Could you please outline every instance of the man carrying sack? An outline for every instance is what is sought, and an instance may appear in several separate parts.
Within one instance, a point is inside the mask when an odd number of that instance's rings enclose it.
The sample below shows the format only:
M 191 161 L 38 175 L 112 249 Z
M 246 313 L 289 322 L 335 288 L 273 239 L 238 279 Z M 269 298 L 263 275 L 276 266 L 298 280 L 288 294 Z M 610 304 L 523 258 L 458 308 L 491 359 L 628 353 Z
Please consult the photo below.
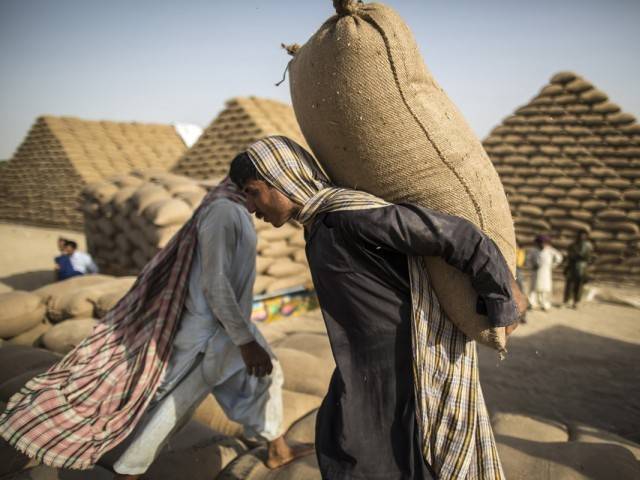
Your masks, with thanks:
M 290 447 L 282 435 L 282 371 L 266 341 L 250 320 L 255 269 L 256 235 L 241 192 L 227 179 L 206 196 L 191 218 L 164 248 L 145 267 L 132 288 L 85 340 L 48 371 L 29 381 L 10 401 L 0 420 L 0 434 L 17 449 L 47 465 L 60 468 L 89 469 L 98 461 L 112 468 L 119 478 L 135 479 L 147 470 L 171 434 L 188 421 L 192 412 L 208 393 L 212 393 L 229 418 L 244 425 L 246 437 L 268 441 L 267 467 L 275 468 L 313 450 L 309 445 Z M 119 450 L 110 451 L 126 440 Z
M 319 412 L 316 428 L 316 450 L 323 479 L 504 478 L 479 383 L 475 344 L 447 319 L 433 291 L 422 257 L 437 256 L 469 276 L 491 325 L 513 331 L 526 303 L 495 243 L 470 222 L 412 204 L 394 205 L 364 192 L 333 187 L 307 151 L 285 137 L 269 137 L 256 142 L 231 163 L 230 177 L 247 195 L 248 210 L 277 227 L 294 218 L 305 226 L 307 256 L 337 366 Z

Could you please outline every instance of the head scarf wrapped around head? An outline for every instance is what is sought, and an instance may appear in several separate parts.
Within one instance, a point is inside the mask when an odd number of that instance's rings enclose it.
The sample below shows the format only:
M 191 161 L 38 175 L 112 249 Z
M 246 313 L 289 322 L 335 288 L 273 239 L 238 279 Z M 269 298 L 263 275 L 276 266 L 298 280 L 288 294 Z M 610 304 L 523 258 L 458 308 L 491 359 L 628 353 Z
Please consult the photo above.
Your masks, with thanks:
M 260 175 L 273 187 L 292 201 L 302 207 L 295 219 L 303 224 L 310 223 L 317 214 L 331 211 L 368 209 L 386 207 L 389 203 L 373 195 L 360 191 L 334 187 L 326 174 L 317 163 L 310 153 L 291 139 L 281 136 L 270 136 L 253 143 L 246 151 Z

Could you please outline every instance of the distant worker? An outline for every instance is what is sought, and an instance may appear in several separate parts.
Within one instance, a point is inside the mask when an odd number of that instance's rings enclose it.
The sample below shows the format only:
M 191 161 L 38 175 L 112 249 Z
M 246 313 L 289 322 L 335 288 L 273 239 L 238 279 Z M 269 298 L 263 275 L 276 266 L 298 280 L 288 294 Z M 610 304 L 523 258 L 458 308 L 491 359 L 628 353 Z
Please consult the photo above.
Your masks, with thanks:
M 74 276 L 83 274 L 73 268 L 70 257 L 66 250 L 67 249 L 66 245 L 69 240 L 60 236 L 57 241 L 57 244 L 60 254 L 54 258 L 55 266 L 54 265 L 55 273 L 55 279 L 58 281 L 65 280 Z
M 64 249 L 65 253 L 69 256 L 72 268 L 81 275 L 93 273 L 98 273 L 98 268 L 89 254 L 78 250 L 76 241 L 67 240 Z
M 551 307 L 551 300 L 553 287 L 552 272 L 555 267 L 561 264 L 563 257 L 561 253 L 551 246 L 551 238 L 545 235 L 539 235 L 535 240 L 536 247 L 530 252 L 530 261 L 534 271 L 532 277 L 532 282 L 529 300 L 532 309 L 539 307 L 544 311 L 548 311 Z
M 587 269 L 589 264 L 592 260 L 594 248 L 592 243 L 589 241 L 587 232 L 583 230 L 578 232 L 576 239 L 568 248 L 567 261 L 567 265 L 564 271 L 565 276 L 564 305 L 576 308 L 581 299 L 584 287 L 588 279 Z M 571 300 L 571 305 L 568 304 Z

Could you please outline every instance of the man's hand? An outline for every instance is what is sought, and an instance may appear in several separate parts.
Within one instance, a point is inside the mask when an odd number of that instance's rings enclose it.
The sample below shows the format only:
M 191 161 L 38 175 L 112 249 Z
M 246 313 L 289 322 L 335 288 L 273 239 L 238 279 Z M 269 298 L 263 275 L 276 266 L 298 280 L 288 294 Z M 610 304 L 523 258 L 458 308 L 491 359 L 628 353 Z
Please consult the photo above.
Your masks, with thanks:
M 269 354 L 255 341 L 240 346 L 240 351 L 244 362 L 247 368 L 248 373 L 257 377 L 262 377 L 271 373 L 273 369 L 273 366 Z
M 528 299 L 520 289 L 515 279 L 512 276 L 511 282 L 511 286 L 513 297 L 514 302 L 518 311 L 518 320 L 514 323 L 505 327 L 507 337 L 516 329 L 519 324 L 525 320 L 528 304 Z

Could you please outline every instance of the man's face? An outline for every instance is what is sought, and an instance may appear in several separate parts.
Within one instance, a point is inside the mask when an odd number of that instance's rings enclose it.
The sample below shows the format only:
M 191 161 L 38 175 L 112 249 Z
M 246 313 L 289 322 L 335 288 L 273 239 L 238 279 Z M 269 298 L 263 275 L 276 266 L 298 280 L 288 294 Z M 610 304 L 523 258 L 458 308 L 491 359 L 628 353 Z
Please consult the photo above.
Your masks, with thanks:
M 58 239 L 58 250 L 62 253 L 64 252 L 65 246 L 65 240 L 61 239 Z
M 261 180 L 248 180 L 243 189 L 247 197 L 247 208 L 250 213 L 255 213 L 256 217 L 270 223 L 276 227 L 280 227 L 292 217 L 299 207 L 276 189 L 271 187 L 265 182 Z
M 64 252 L 66 255 L 70 255 L 74 253 L 74 251 L 75 251 L 73 247 L 69 245 L 65 245 L 64 248 Z

